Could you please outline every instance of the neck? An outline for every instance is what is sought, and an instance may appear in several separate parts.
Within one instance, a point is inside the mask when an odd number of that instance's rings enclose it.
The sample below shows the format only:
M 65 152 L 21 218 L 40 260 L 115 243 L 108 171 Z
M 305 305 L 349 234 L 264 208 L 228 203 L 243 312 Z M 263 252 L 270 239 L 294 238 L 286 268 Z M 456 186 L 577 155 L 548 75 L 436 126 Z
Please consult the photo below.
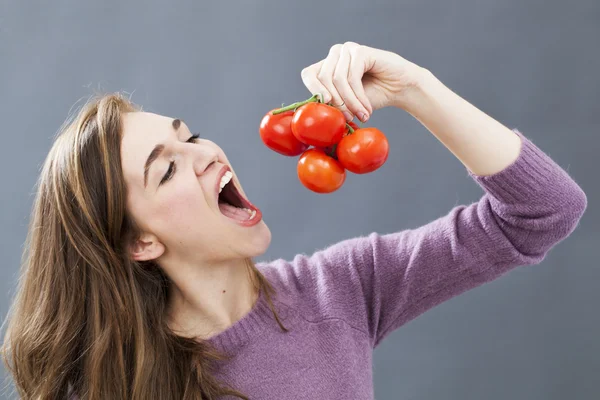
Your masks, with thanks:
M 167 318 L 170 328 L 180 335 L 187 337 L 197 337 L 203 339 L 207 339 L 227 329 L 251 310 L 258 297 L 258 291 L 252 283 L 250 267 L 246 259 L 236 259 L 225 263 L 199 266 L 193 263 L 177 262 L 166 260 L 161 260 L 161 265 L 168 274 L 171 281 L 170 294 L 167 307 Z

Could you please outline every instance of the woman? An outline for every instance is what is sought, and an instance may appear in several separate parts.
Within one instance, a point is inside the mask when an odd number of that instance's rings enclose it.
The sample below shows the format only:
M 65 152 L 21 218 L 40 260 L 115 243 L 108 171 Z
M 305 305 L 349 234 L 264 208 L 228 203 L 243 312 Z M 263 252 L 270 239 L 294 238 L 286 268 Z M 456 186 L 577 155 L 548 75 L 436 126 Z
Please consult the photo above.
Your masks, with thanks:
M 366 121 L 375 110 L 389 106 L 402 108 L 420 121 L 463 165 L 485 192 L 477 203 L 454 207 L 445 215 L 419 228 L 382 235 L 376 233 L 343 241 L 311 254 L 255 264 L 252 260 L 266 251 L 272 236 L 258 209 L 252 206 L 225 217 L 223 194 L 246 196 L 228 159 L 216 144 L 192 134 L 181 120 L 144 112 L 119 95 L 106 95 L 88 103 L 57 137 L 44 166 L 32 216 L 26 257 L 4 345 L 4 355 L 22 398 L 57 399 L 75 392 L 81 399 L 215 399 L 221 397 L 251 399 L 373 399 L 371 352 L 392 331 L 441 302 L 500 276 L 517 266 L 539 264 L 550 249 L 574 231 L 588 203 L 585 194 L 566 172 L 517 130 L 510 130 L 452 92 L 428 71 L 393 53 L 349 42 L 333 46 L 325 59 L 302 70 L 302 79 L 310 92 L 323 94 L 324 101 L 339 104 L 348 117 Z

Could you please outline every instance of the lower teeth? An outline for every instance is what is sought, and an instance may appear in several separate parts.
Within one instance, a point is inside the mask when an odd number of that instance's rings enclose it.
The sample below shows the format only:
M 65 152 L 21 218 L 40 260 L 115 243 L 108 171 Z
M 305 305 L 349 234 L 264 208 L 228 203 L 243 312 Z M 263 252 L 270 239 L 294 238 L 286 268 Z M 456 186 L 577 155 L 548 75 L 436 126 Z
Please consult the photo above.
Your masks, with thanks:
M 246 211 L 247 213 L 248 211 L 249 216 L 248 220 L 252 219 L 256 215 L 256 211 L 254 210 L 252 210 L 245 208 L 242 209 Z

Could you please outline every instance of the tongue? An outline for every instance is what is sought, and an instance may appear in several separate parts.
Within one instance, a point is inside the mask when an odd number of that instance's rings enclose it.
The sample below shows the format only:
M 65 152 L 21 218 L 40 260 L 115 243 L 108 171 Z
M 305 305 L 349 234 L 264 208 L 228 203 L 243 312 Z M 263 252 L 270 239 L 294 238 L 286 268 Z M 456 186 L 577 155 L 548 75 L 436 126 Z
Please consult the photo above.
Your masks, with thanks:
M 229 204 L 220 201 L 219 206 L 221 213 L 230 218 L 240 221 L 248 220 L 250 216 L 248 212 L 242 209 Z

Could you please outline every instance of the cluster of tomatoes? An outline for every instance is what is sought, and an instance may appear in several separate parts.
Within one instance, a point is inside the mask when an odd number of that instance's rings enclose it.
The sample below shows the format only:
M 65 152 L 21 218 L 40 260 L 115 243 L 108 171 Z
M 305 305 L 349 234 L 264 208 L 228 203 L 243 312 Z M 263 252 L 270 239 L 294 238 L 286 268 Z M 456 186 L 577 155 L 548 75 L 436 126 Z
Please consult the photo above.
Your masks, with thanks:
M 317 193 L 330 193 L 340 188 L 346 180 L 346 170 L 358 174 L 365 174 L 376 170 L 387 161 L 389 150 L 389 145 L 386 137 L 379 129 L 372 127 L 359 127 L 353 122 L 347 122 L 343 114 L 338 108 L 322 102 L 320 95 L 316 95 L 307 100 L 269 111 L 262 119 L 259 129 L 260 137 L 266 146 L 277 153 L 291 157 L 300 156 L 297 165 L 298 178 L 305 187 Z

